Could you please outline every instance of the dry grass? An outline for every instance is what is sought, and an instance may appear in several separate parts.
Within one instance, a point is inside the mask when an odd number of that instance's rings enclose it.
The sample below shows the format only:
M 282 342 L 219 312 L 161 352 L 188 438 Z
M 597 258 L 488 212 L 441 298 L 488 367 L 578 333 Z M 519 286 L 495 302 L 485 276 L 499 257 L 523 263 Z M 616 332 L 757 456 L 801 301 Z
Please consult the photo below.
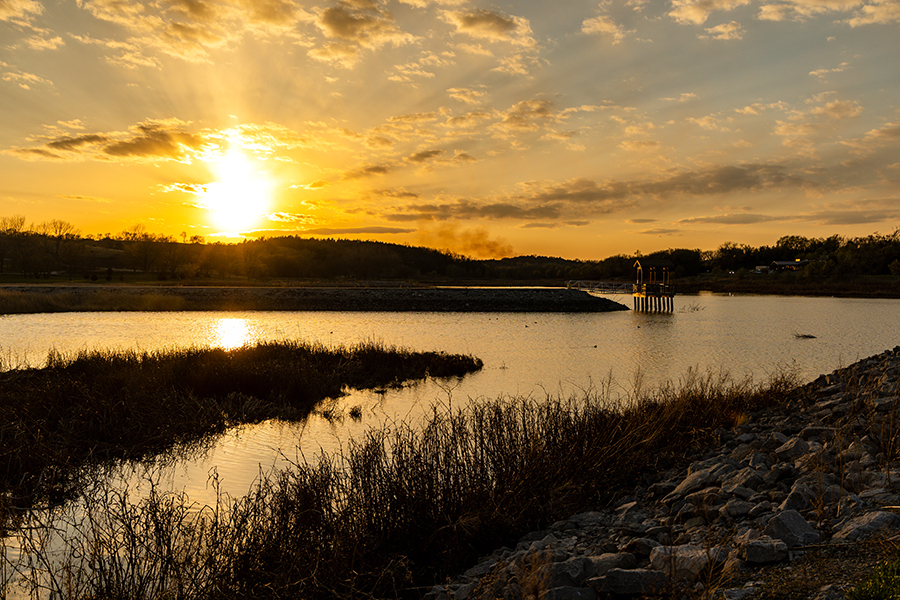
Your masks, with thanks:
M 52 352 L 44 369 L 14 369 L 0 374 L 0 490 L 13 505 L 26 506 L 38 500 L 63 497 L 77 486 L 81 469 L 115 460 L 138 459 L 182 446 L 190 446 L 237 424 L 257 422 L 267 418 L 302 419 L 322 400 L 340 396 L 345 386 L 356 388 L 384 387 L 423 377 L 456 377 L 481 368 L 481 361 L 473 357 L 431 352 L 412 352 L 371 343 L 350 347 L 327 348 L 319 345 L 282 342 L 266 343 L 230 350 L 202 348 L 154 352 L 83 352 L 67 358 Z
M 760 386 L 691 374 L 680 384 L 630 402 L 613 403 L 608 394 L 594 393 L 575 399 L 501 399 L 436 410 L 420 427 L 399 423 L 375 430 L 349 446 L 344 457 L 325 457 L 265 476 L 248 496 L 200 511 L 186 511 L 184 498 L 159 493 L 141 502 L 136 510 L 114 493 L 93 493 L 97 505 L 88 507 L 89 518 L 72 513 L 64 528 L 47 521 L 23 532 L 55 530 L 73 532 L 55 566 L 46 564 L 48 553 L 36 543 L 30 569 L 20 570 L 36 589 L 53 588 L 61 597 L 184 598 L 381 598 L 414 597 L 472 563 L 480 555 L 572 512 L 596 507 L 645 472 L 655 472 L 713 442 L 721 429 L 730 427 L 748 411 L 784 402 L 794 382 L 786 376 Z M 65 591 L 70 582 L 79 582 L 74 592 Z M 153 587 L 135 585 L 153 578 Z

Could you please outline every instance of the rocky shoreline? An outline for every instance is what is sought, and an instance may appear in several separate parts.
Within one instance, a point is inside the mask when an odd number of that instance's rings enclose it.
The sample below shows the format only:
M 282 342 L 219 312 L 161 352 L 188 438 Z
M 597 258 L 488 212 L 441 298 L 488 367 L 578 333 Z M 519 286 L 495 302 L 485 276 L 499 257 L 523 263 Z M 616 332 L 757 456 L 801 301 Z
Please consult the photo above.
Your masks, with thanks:
M 900 545 L 900 396 L 900 346 L 819 378 L 795 391 L 788 405 L 754 414 L 734 430 L 718 432 L 721 445 L 696 457 L 690 465 L 648 477 L 609 508 L 582 513 L 522 537 L 516 547 L 499 549 L 449 584 L 434 587 L 425 597 L 429 600 L 521 599 L 560 600 L 639 597 L 752 599 L 757 598 L 807 598 L 819 600 L 842 600 L 884 554 L 895 556 Z M 863 548 L 894 548 L 865 559 Z
M 471 288 L 377 287 L 366 288 L 348 287 L 283 287 L 105 286 L 2 286 L 0 290 L 22 294 L 67 296 L 76 310 L 80 301 L 96 303 L 104 298 L 121 301 L 149 296 L 174 300 L 171 310 L 274 310 L 420 312 L 603 312 L 629 309 L 624 305 L 580 291 L 555 288 Z

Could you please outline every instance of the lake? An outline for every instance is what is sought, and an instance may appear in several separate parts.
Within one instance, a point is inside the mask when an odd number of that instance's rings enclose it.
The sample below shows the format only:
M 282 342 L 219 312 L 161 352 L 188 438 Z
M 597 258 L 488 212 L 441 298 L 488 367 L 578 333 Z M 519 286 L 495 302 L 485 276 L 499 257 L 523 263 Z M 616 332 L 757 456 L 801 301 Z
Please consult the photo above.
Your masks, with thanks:
M 162 313 L 67 313 L 3 316 L 0 320 L 0 361 L 5 368 L 42 365 L 50 349 L 66 354 L 84 349 L 134 349 L 150 351 L 183 346 L 217 346 L 231 348 L 263 340 L 296 340 L 343 346 L 371 340 L 412 349 L 472 354 L 484 360 L 484 370 L 459 380 L 427 382 L 389 391 L 352 391 L 335 403 L 338 414 L 358 405 L 363 419 L 327 419 L 315 415 L 302 424 L 266 423 L 237 430 L 219 440 L 200 458 L 168 468 L 162 476 L 172 489 L 184 490 L 200 502 L 210 502 L 214 497 L 206 482 L 211 471 L 217 472 L 223 490 L 235 496 L 244 494 L 260 471 L 325 452 L 340 452 L 351 438 L 371 427 L 421 416 L 435 404 L 456 406 L 473 398 L 567 396 L 611 385 L 614 394 L 629 394 L 639 379 L 645 389 L 681 378 L 690 369 L 730 373 L 734 378 L 761 381 L 783 369 L 795 370 L 804 381 L 900 344 L 900 300 L 704 295 L 676 297 L 673 313 L 618 312 L 581 314 L 531 313 L 204 312 Z M 609 296 L 630 307 L 630 296 Z

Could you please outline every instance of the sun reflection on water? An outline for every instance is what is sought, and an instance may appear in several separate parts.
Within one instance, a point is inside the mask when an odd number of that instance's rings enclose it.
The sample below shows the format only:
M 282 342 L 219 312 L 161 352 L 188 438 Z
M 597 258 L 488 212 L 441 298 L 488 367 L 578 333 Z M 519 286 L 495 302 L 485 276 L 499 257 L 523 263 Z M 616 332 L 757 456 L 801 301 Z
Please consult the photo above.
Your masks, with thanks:
M 228 350 L 237 348 L 254 343 L 256 336 L 247 319 L 239 318 L 219 318 L 214 325 L 212 338 L 212 345 L 223 348 Z

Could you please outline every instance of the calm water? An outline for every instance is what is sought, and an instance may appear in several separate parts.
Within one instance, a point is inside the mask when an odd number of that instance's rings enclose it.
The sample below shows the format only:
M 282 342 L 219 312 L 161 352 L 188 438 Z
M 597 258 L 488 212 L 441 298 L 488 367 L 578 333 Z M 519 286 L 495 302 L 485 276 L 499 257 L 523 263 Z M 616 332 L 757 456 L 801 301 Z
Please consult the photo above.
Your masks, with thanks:
M 164 476 L 170 485 L 204 502 L 212 497 L 206 485 L 209 472 L 216 470 L 226 492 L 243 495 L 260 471 L 321 451 L 335 452 L 346 446 L 347 440 L 368 428 L 399 419 L 414 419 L 434 404 L 513 395 L 568 395 L 597 387 L 612 377 L 615 391 L 629 392 L 638 372 L 645 387 L 680 378 L 691 368 L 729 372 L 737 378 L 752 377 L 758 381 L 783 368 L 796 369 L 805 380 L 900 344 L 900 300 L 701 295 L 677 298 L 672 314 L 644 314 L 630 311 L 598 314 L 242 312 L 228 313 L 78 313 L 0 317 L 0 360 L 5 367 L 42 364 L 51 348 L 66 354 L 80 349 L 111 348 L 150 350 L 190 345 L 234 347 L 260 340 L 309 340 L 334 346 L 372 340 L 413 349 L 473 354 L 485 361 L 483 371 L 455 382 L 431 382 L 384 394 L 364 391 L 353 392 L 338 401 L 339 408 L 362 407 L 363 419 L 330 422 L 315 416 L 303 425 L 265 424 L 246 428 L 222 439 L 203 458 L 169 469 Z M 629 296 L 612 296 L 615 300 L 631 305 Z M 815 335 L 815 339 L 798 339 L 795 334 Z

